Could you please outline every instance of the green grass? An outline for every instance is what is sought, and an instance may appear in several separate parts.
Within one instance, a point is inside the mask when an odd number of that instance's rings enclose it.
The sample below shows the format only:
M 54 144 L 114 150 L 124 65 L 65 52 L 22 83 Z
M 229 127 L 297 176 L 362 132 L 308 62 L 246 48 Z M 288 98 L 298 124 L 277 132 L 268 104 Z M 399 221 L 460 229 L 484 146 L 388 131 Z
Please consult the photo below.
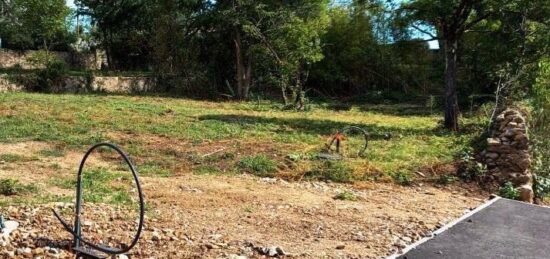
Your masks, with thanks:
M 0 161 L 9 162 L 7 163 L 12 163 L 25 160 L 24 159 L 24 157 L 20 155 L 16 154 L 4 154 L 0 155 Z
M 64 157 L 66 154 L 65 150 L 60 148 L 55 148 L 51 149 L 45 149 L 40 151 L 39 153 L 41 156 L 48 157 Z
M 100 203 L 110 203 L 128 205 L 132 204 L 132 199 L 129 192 L 133 182 L 132 177 L 128 174 L 117 172 L 113 172 L 103 168 L 92 168 L 94 169 L 84 170 L 82 177 L 83 199 L 85 202 Z M 51 183 L 61 188 L 75 190 L 77 182 L 76 179 L 56 179 Z
M 277 167 L 276 162 L 271 159 L 265 155 L 256 155 L 254 156 L 248 156 L 241 159 L 238 164 L 241 169 L 249 173 L 262 177 L 274 177 L 277 171 Z
M 280 104 L 268 101 L 235 103 L 200 101 L 166 97 L 107 95 L 63 95 L 20 93 L 1 93 L 0 101 L 0 142 L 11 143 L 32 140 L 47 142 L 70 149 L 83 150 L 91 144 L 102 141 L 112 141 L 126 149 L 137 162 L 138 169 L 143 175 L 167 177 L 179 173 L 216 174 L 222 172 L 248 171 L 261 176 L 285 175 L 294 178 L 305 175 L 315 179 L 345 182 L 368 179 L 374 174 L 390 175 L 394 172 L 403 172 L 409 174 L 420 168 L 453 161 L 457 152 L 469 145 L 476 132 L 452 133 L 440 128 L 441 115 L 431 113 L 421 106 L 407 105 L 348 105 L 345 110 L 334 110 L 328 103 L 313 103 L 309 112 L 286 111 L 278 108 Z M 291 169 L 278 169 L 288 154 L 316 154 L 323 149 L 325 143 L 339 128 L 356 125 L 366 129 L 371 136 L 365 158 L 353 158 L 340 163 L 327 164 L 313 159 L 314 155 L 298 159 Z M 172 152 L 164 146 L 150 147 L 144 142 L 152 137 L 169 139 L 170 143 L 178 143 L 186 146 L 182 152 Z M 220 142 L 229 149 L 211 156 L 203 157 L 210 149 L 201 153 L 192 149 Z M 64 155 L 60 149 L 40 152 L 42 156 L 59 156 Z M 466 118 L 463 123 L 476 126 L 477 121 Z M 357 145 L 358 141 L 350 138 L 344 145 Z M 384 133 L 391 133 L 393 139 L 383 140 Z M 131 136 L 127 138 L 118 137 L 121 135 Z

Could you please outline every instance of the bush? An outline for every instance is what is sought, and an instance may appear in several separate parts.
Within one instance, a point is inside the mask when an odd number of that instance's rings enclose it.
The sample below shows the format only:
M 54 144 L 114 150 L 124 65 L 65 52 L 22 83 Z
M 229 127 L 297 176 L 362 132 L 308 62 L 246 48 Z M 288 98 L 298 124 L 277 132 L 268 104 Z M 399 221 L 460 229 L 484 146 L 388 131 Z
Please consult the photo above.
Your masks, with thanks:
M 37 83 L 33 90 L 41 92 L 56 92 L 60 91 L 63 86 L 68 70 L 64 62 L 56 60 L 51 62 L 47 64 L 46 68 L 37 71 L 36 73 Z
M 238 164 L 240 168 L 252 174 L 262 177 L 274 177 L 277 171 L 277 167 L 275 162 L 266 156 L 264 155 L 257 155 L 255 156 L 248 156 L 241 159 Z
M 515 200 L 519 198 L 519 191 L 515 188 L 511 182 L 506 182 L 499 190 L 499 195 L 502 197 Z
M 470 148 L 462 151 L 459 156 L 459 160 L 458 177 L 466 181 L 475 181 L 483 178 L 487 172 L 487 168 L 484 164 L 477 162 L 473 154 L 473 150 Z
M 44 51 L 37 51 L 30 56 L 27 61 L 37 69 L 34 73 L 35 82 L 32 82 L 29 86 L 29 90 L 41 92 L 58 92 L 63 85 L 65 78 L 68 73 L 68 68 L 64 62 L 48 52 Z

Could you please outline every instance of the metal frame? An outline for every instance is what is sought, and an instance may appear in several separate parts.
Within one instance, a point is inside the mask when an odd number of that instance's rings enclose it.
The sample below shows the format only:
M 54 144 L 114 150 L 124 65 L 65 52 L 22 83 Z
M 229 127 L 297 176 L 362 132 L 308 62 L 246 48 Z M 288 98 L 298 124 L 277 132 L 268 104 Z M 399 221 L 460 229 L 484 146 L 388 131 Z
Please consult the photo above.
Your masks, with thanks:
M 113 144 L 109 143 L 100 143 L 95 145 L 88 150 L 80 164 L 77 179 L 76 201 L 75 214 L 74 229 L 65 221 L 61 217 L 54 209 L 53 212 L 55 216 L 69 233 L 73 235 L 74 239 L 73 248 L 77 253 L 82 253 L 90 257 L 101 258 L 94 253 L 93 249 L 111 255 L 123 254 L 129 252 L 137 243 L 143 230 L 144 216 L 144 199 L 136 168 L 135 167 L 127 155 L 119 148 Z M 124 245 L 122 249 L 118 249 L 95 244 L 87 240 L 82 237 L 80 220 L 82 208 L 82 175 L 85 163 L 92 152 L 101 147 L 107 147 L 116 151 L 123 159 L 129 167 L 134 179 L 137 189 L 139 197 L 140 217 L 137 231 L 130 245 Z
M 328 146 L 329 151 L 333 145 L 336 144 L 336 151 L 339 155 L 340 153 L 340 148 L 341 144 L 340 141 L 340 136 L 344 136 L 348 133 L 352 131 L 358 131 L 358 132 L 363 134 L 364 135 L 365 143 L 364 147 L 360 150 L 359 151 L 357 155 L 360 156 L 364 155 L 368 147 L 369 136 L 368 132 L 364 129 L 356 126 L 350 126 L 344 128 L 340 130 L 332 137 L 330 142 Z

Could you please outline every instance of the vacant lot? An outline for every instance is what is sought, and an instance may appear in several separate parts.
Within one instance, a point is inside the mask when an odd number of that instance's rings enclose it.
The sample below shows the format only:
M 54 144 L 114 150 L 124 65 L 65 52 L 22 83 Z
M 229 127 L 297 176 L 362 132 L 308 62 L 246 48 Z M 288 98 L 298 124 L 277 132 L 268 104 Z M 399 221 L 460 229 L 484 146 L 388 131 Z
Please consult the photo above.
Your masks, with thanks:
M 146 194 L 148 223 L 145 234 L 136 252 L 141 256 L 199 256 L 222 257 L 257 254 L 258 247 L 277 245 L 294 255 L 307 257 L 334 256 L 356 256 L 379 257 L 419 238 L 437 226 L 458 216 L 465 210 L 481 202 L 479 189 L 453 182 L 451 177 L 445 177 L 447 185 L 435 184 L 445 175 L 454 173 L 454 156 L 472 140 L 469 134 L 452 134 L 438 128 L 439 113 L 432 115 L 428 109 L 416 106 L 314 104 L 308 112 L 284 111 L 271 102 L 219 103 L 168 98 L 89 95 L 54 95 L 19 93 L 0 94 L 0 200 L 8 216 L 22 222 L 22 231 L 35 231 L 40 236 L 61 239 L 67 238 L 53 220 L 47 207 L 53 202 L 71 202 L 74 198 L 74 178 L 78 164 L 87 146 L 100 141 L 109 141 L 117 144 L 127 151 L 138 166 Z M 133 209 L 134 192 L 131 179 L 115 155 L 106 150 L 94 155 L 84 177 L 85 200 L 90 203 L 111 205 L 109 211 L 98 205 L 90 206 L 87 236 L 99 238 L 107 233 L 117 233 L 112 241 L 127 239 L 133 228 L 117 231 L 112 214 L 121 214 L 120 210 Z M 359 137 L 350 137 L 344 141 L 350 159 L 329 162 L 316 158 L 328 140 L 338 129 L 353 125 L 364 127 L 371 135 L 366 157 L 356 157 L 353 150 L 360 142 Z M 34 248 L 41 245 L 23 240 L 27 246 Z M 41 230 L 43 222 L 49 222 L 48 227 Z M 64 214 L 70 218 L 70 208 Z

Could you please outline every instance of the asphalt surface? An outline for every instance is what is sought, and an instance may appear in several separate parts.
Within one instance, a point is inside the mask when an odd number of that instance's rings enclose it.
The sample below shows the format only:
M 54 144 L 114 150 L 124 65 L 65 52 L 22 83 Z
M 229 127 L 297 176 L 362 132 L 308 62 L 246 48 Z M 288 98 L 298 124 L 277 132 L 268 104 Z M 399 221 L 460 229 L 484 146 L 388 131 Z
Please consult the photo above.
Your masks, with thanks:
M 490 205 L 463 219 L 442 233 L 412 249 L 407 253 L 397 258 L 408 259 L 451 258 L 455 259 L 494 258 L 550 258 L 550 208 L 533 205 L 500 198 Z

